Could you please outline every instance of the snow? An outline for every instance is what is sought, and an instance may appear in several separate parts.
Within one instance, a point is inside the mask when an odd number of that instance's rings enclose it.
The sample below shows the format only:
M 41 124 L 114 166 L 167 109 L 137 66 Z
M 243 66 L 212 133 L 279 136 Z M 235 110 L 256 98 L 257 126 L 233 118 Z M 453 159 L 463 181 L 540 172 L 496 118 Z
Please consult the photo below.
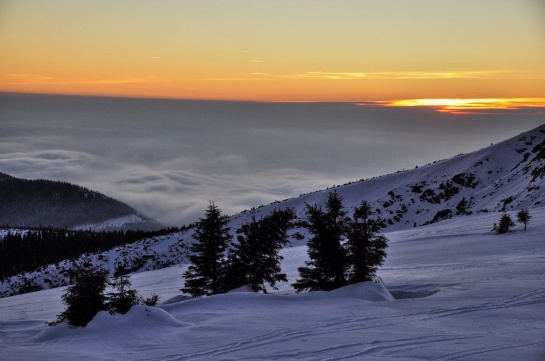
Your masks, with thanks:
M 388 231 L 405 229 L 414 225 L 423 225 L 433 222 L 434 216 L 448 210 L 454 218 L 459 212 L 457 207 L 463 199 L 468 203 L 467 211 L 474 213 L 481 212 L 499 212 L 505 207 L 509 212 L 524 208 L 539 208 L 545 206 L 545 155 L 538 149 L 545 149 L 545 125 L 486 148 L 414 169 L 387 175 L 349 184 L 334 189 L 343 199 L 343 204 L 348 210 L 360 205 L 362 200 L 367 200 L 373 208 L 381 211 L 381 218 L 387 221 Z M 244 212 L 234 218 L 239 222 L 248 220 L 252 214 L 257 217 L 270 213 L 274 208 L 294 207 L 299 216 L 303 216 L 306 204 L 324 204 L 329 194 L 333 189 L 310 193 L 296 198 L 262 207 L 253 212 Z M 468 184 L 460 184 L 460 179 L 474 179 Z M 457 189 L 451 193 L 445 191 L 446 185 Z M 432 196 L 426 197 L 426 191 Z M 511 197 L 511 202 L 504 203 Z
M 249 285 L 245 285 L 240 287 L 229 291 L 228 293 L 238 293 L 251 292 L 255 292 L 251 286 Z
M 386 223 L 389 232 L 421 226 L 450 217 L 454 222 L 464 214 L 496 213 L 506 209 L 513 217 L 518 209 L 539 209 L 545 205 L 545 124 L 535 129 L 478 151 L 461 155 L 408 171 L 404 171 L 334 188 L 343 198 L 343 203 L 349 213 L 365 199 L 370 202 Z M 186 262 L 194 231 L 190 229 L 168 235 L 156 237 L 120 247 L 92 256 L 94 262 L 111 271 L 120 263 L 135 272 L 152 270 Z M 56 265 L 50 265 L 44 270 L 15 275 L 0 283 L 0 297 L 19 293 L 29 282 L 37 287 L 48 288 L 66 285 L 68 281 L 67 270 L 70 266 L 69 262 L 61 262 Z M 236 229 L 253 217 L 260 218 L 277 208 L 293 207 L 300 218 L 305 218 L 304 211 L 306 204 L 323 204 L 331 190 L 324 190 L 243 212 L 232 217 L 229 223 L 232 235 L 236 238 Z M 306 240 L 292 240 L 292 247 L 306 245 Z M 293 231 L 306 235 L 306 230 L 298 229 Z M 465 202 L 467 206 L 463 212 L 459 206 Z M 500 219 L 496 218 L 487 228 Z M 300 264 L 292 266 L 295 271 Z
M 288 282 L 278 284 L 279 289 L 265 294 L 243 287 L 226 294 L 193 299 L 181 294 L 184 272 L 187 268 L 187 248 L 192 241 L 192 230 L 179 232 L 117 248 L 92 257 L 111 271 L 118 261 L 137 266 L 130 279 L 142 297 L 160 295 L 158 307 L 137 306 L 126 315 L 111 315 L 102 311 L 86 328 L 74 328 L 64 324 L 49 328 L 44 322 L 53 321 L 64 308 L 61 299 L 63 287 L 0 299 L 0 359 L 5 360 L 255 360 L 261 359 L 338 360 L 545 360 L 545 180 L 543 152 L 537 147 L 545 143 L 545 125 L 535 130 L 485 149 L 419 168 L 336 188 L 348 209 L 367 199 L 390 220 L 397 218 L 385 231 L 389 242 L 387 261 L 378 273 L 384 284 L 360 283 L 329 292 L 295 293 L 291 285 L 298 277 L 297 269 L 308 259 L 305 240 L 295 240 L 280 252 L 283 257 L 282 270 L 287 274 Z M 267 214 L 275 208 L 294 207 L 301 217 L 305 204 L 323 203 L 329 193 L 326 189 L 231 217 L 232 232 L 251 217 Z M 509 234 L 497 235 L 490 230 L 499 220 L 504 206 L 512 216 L 520 208 L 529 208 L 532 217 L 526 233 L 518 223 Z M 422 191 L 413 190 L 423 182 L 431 193 L 440 194 L 448 182 L 459 188 L 458 193 L 435 201 L 421 200 Z M 463 198 L 472 199 L 471 215 L 455 215 L 457 206 Z M 429 224 L 436 213 L 448 209 L 453 211 L 452 218 Z M 476 185 L 453 182 L 459 174 L 475 176 Z M 18 276 L 0 284 L 0 292 L 8 292 L 18 280 Z M 60 275 L 65 264 L 48 267 L 49 275 Z M 27 275 L 39 284 L 44 284 L 44 272 Z
M 65 324 L 49 327 L 43 322 L 51 321 L 64 309 L 60 299 L 63 289 L 53 289 L 0 299 L 0 350 L 3 360 L 254 360 L 262 359 L 301 360 L 537 360 L 545 360 L 545 208 L 536 208 L 531 211 L 532 219 L 525 233 L 519 224 L 509 234 L 497 235 L 490 231 L 492 224 L 498 221 L 500 213 L 487 213 L 455 218 L 430 225 L 388 232 L 384 234 L 390 239 L 387 261 L 378 273 L 385 284 L 360 283 L 329 292 L 295 293 L 289 284 L 297 278 L 297 269 L 307 258 L 305 245 L 296 245 L 283 249 L 283 270 L 288 274 L 289 282 L 280 284 L 280 289 L 269 294 L 242 291 L 190 300 L 181 295 L 185 265 L 134 274 L 131 278 L 134 286 L 144 298 L 155 292 L 162 298 L 158 307 L 138 306 L 125 315 L 112 315 L 101 311 L 86 328 L 74 328 Z
M 119 229 L 128 224 L 137 224 L 145 222 L 141 217 L 135 214 L 125 216 L 111 219 L 99 223 L 93 224 L 85 224 L 76 226 L 71 229 L 76 230 L 87 230 L 100 231 L 114 229 Z
M 25 229 L 11 228 L 0 228 L 0 241 L 4 239 L 8 234 L 9 233 L 13 235 L 21 235 L 23 236 L 29 231 Z

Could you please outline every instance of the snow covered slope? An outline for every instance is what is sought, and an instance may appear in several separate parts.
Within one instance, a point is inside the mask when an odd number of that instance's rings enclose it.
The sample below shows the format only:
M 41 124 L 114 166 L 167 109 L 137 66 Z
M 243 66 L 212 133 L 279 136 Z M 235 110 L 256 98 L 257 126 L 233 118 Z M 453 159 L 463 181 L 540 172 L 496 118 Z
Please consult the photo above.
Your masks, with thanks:
M 91 230 L 96 231 L 119 230 L 156 230 L 164 227 L 158 222 L 152 219 L 136 214 L 129 215 L 107 219 L 97 223 L 80 224 L 71 228 L 74 230 Z
M 457 156 L 450 159 L 414 169 L 337 187 L 335 189 L 344 199 L 345 206 L 351 208 L 359 205 L 363 199 L 369 201 L 384 219 L 388 230 L 395 230 L 432 223 L 457 216 L 475 213 L 541 207 L 545 206 L 545 124 L 537 128 L 510 139 L 472 153 Z M 247 219 L 250 213 L 267 214 L 274 208 L 293 207 L 302 215 L 306 203 L 311 204 L 324 204 L 330 189 L 306 195 L 260 208 L 253 212 L 246 212 L 235 218 L 240 219 Z
M 176 232 L 169 234 L 146 239 L 127 245 L 116 247 L 108 251 L 93 254 L 89 255 L 94 263 L 109 271 L 112 276 L 117 266 L 121 265 L 130 272 L 144 271 L 163 268 L 187 261 L 187 247 L 191 239 L 190 232 Z M 30 290 L 55 288 L 68 285 L 70 280 L 68 271 L 71 267 L 71 260 L 65 260 L 55 264 L 51 264 L 46 267 L 12 276 L 0 281 L 0 297 L 6 297 L 26 292 Z M 9 230 L 13 232 L 18 230 Z
M 124 316 L 99 313 L 87 328 L 74 329 L 62 324 L 49 329 L 44 322 L 53 320 L 63 309 L 61 298 L 63 287 L 0 299 L 0 355 L 3 360 L 255 360 L 259 359 L 304 360 L 517 360 L 540 361 L 545 359 L 545 210 L 543 206 L 545 185 L 545 125 L 532 131 L 482 150 L 423 167 L 336 188 L 347 207 L 354 207 L 364 199 L 371 201 L 386 220 L 385 235 L 391 240 L 386 263 L 378 272 L 385 285 L 360 284 L 333 291 L 295 294 L 290 284 L 298 278 L 297 270 L 307 259 L 305 241 L 296 241 L 281 251 L 283 257 L 282 270 L 287 273 L 289 282 L 280 284 L 280 289 L 268 295 L 243 291 L 197 299 L 187 300 L 180 292 L 187 263 L 187 246 L 192 240 L 192 230 L 150 239 L 93 256 L 96 262 L 111 270 L 120 261 L 133 270 L 133 284 L 144 298 L 157 293 L 163 302 L 157 307 L 137 307 Z M 294 207 L 301 215 L 306 203 L 323 203 L 330 189 L 242 213 L 231 218 L 231 225 L 234 230 L 252 214 L 266 214 L 274 208 Z M 40 272 L 18 276 L 0 284 L 0 291 L 16 290 L 19 283 L 32 282 L 49 288 L 51 280 L 64 279 L 67 263 L 60 263 Z M 491 232 L 492 224 L 498 222 L 501 209 L 512 211 L 528 207 L 532 216 L 527 232 L 518 224 L 511 233 L 500 235 Z
M 137 307 L 123 317 L 99 313 L 87 328 L 74 329 L 62 324 L 51 328 L 43 322 L 52 320 L 64 309 L 61 300 L 62 289 L 48 290 L 0 299 L 0 350 L 2 360 L 258 360 L 267 359 L 290 360 L 508 360 L 541 361 L 545 359 L 545 221 L 545 208 L 531 210 L 533 217 L 526 233 L 519 225 L 509 234 L 496 235 L 489 230 L 499 214 L 483 213 L 453 219 L 426 226 L 387 232 L 390 243 L 386 264 L 378 271 L 387 289 L 399 299 L 392 300 L 380 285 L 359 284 L 335 291 L 296 294 L 288 284 L 281 284 L 281 289 L 270 295 L 240 292 L 184 301 L 179 290 L 183 283 L 182 274 L 187 264 L 132 275 L 133 286 L 145 297 L 155 292 L 164 301 L 157 307 Z M 297 269 L 307 258 L 305 245 L 284 248 L 282 267 L 291 282 L 297 278 Z
M 494 213 L 503 210 L 512 211 L 523 208 L 540 209 L 545 203 L 545 125 L 481 150 L 414 169 L 334 188 L 344 199 L 345 207 L 352 208 L 359 205 L 364 199 L 369 201 L 384 219 L 387 231 L 408 229 L 452 218 L 465 217 L 473 214 Z M 192 243 L 193 230 L 189 230 L 132 244 L 93 256 L 95 260 L 111 270 L 121 262 L 134 272 L 163 268 L 186 260 L 188 246 Z M 25 289 L 48 288 L 66 285 L 69 262 L 62 262 L 57 265 L 50 265 L 47 269 L 15 276 L 0 283 L 0 297 L 16 294 Z M 261 215 L 269 214 L 274 208 L 294 207 L 300 217 L 304 217 L 305 204 L 324 203 L 330 190 L 324 190 L 255 209 L 233 216 L 230 223 L 233 233 L 243 223 L 249 220 L 252 214 Z M 499 221 L 499 214 L 494 214 L 494 221 L 487 225 L 491 230 L 492 224 Z M 293 239 L 292 245 L 300 245 L 306 242 Z

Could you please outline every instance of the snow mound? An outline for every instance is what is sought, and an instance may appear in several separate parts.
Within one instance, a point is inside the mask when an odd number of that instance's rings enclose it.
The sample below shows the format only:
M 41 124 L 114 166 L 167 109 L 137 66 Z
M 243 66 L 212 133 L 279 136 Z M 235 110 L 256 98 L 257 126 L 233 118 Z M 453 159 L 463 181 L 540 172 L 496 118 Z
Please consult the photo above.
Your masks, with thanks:
M 166 305 L 182 302 L 191 299 L 192 297 L 185 295 L 177 295 L 175 296 L 170 298 L 162 302 L 161 301 L 161 305 Z
M 30 340 L 33 342 L 42 342 L 80 336 L 85 336 L 89 334 L 101 334 L 114 332 L 120 334 L 139 329 L 149 330 L 158 327 L 163 329 L 166 327 L 187 327 L 193 325 L 178 320 L 166 311 L 156 307 L 137 305 L 131 308 L 125 315 L 113 314 L 113 315 L 106 311 L 101 311 L 90 321 L 86 327 L 77 327 L 71 326 L 66 323 L 51 327 L 41 332 Z
M 123 328 L 159 326 L 182 327 L 190 326 L 190 324 L 177 320 L 170 314 L 166 311 L 160 308 L 150 306 L 136 305 L 131 308 L 125 315 L 120 315 L 116 314 L 112 315 L 105 311 L 99 312 L 87 326 L 88 329 L 109 329 L 114 327 Z
M 368 281 L 345 286 L 328 292 L 324 293 L 325 298 L 331 298 L 344 297 L 361 299 L 374 302 L 379 301 L 391 301 L 395 300 L 391 293 L 385 288 L 383 284 L 373 283 L 375 282 Z
M 46 329 L 40 332 L 35 336 L 28 341 L 35 342 L 44 342 L 62 339 L 67 338 L 75 334 L 73 333 L 79 332 L 79 328 L 69 325 L 65 322 Z

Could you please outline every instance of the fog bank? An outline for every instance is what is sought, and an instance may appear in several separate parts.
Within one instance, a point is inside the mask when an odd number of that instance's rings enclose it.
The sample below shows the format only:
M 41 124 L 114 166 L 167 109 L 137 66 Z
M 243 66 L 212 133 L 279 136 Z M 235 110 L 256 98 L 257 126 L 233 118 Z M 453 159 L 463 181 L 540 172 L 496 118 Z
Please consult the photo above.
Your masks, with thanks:
M 98 191 L 127 203 L 146 215 L 166 224 L 179 226 L 194 221 L 203 214 L 209 200 L 213 200 L 225 213 L 230 214 L 254 207 L 334 185 L 402 170 L 478 149 L 513 136 L 542 124 L 545 117 L 538 110 L 498 111 L 493 114 L 469 115 L 455 115 L 422 108 L 385 108 L 357 106 L 351 103 L 260 103 L 135 99 L 1 94 L 0 99 L 0 171 L 22 178 L 60 180 L 78 184 Z

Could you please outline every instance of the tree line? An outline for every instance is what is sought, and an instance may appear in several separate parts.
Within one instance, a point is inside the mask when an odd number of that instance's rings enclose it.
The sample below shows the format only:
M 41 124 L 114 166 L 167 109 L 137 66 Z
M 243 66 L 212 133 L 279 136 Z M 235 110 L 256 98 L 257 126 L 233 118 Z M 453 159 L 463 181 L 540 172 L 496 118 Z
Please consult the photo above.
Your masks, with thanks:
M 275 210 L 270 214 L 258 219 L 253 216 L 250 222 L 242 225 L 237 231 L 236 241 L 230 236 L 230 230 L 227 226 L 228 219 L 215 204 L 210 203 L 204 217 L 197 222 L 194 237 L 195 241 L 191 247 L 190 265 L 184 274 L 185 282 L 182 292 L 195 296 L 211 295 L 225 292 L 244 285 L 249 285 L 256 291 L 267 292 L 266 284 L 276 290 L 276 282 L 287 281 L 286 274 L 281 272 L 280 264 L 282 257 L 278 253 L 289 241 L 288 233 L 295 225 L 296 216 L 293 209 Z M 350 284 L 364 281 L 377 280 L 376 270 L 384 262 L 388 240 L 380 232 L 380 218 L 372 218 L 373 212 L 368 202 L 363 201 L 350 218 L 342 203 L 342 197 L 335 192 L 329 193 L 324 211 L 320 205 L 306 205 L 305 220 L 299 224 L 307 229 L 311 236 L 307 244 L 310 261 L 306 261 L 306 266 L 298 268 L 300 278 L 292 285 L 297 292 L 305 291 L 330 290 Z
M 178 228 L 171 228 L 154 231 L 131 230 L 123 231 L 93 231 L 89 230 L 77 231 L 47 227 L 47 228 L 28 229 L 23 232 L 8 232 L 0 241 L 0 279 L 24 272 L 31 271 L 41 267 L 59 262 L 66 259 L 76 258 L 85 253 L 91 253 L 107 251 L 115 247 L 135 242 L 140 240 L 174 232 Z
M 185 282 L 182 291 L 194 297 L 218 294 L 246 285 L 257 291 L 268 292 L 267 286 L 276 289 L 277 282 L 287 282 L 287 276 L 281 269 L 282 256 L 278 252 L 289 243 L 289 231 L 297 225 L 306 228 L 310 236 L 307 242 L 309 259 L 304 266 L 298 268 L 299 277 L 292 285 L 297 292 L 308 291 L 331 290 L 350 284 L 366 281 L 380 281 L 376 270 L 385 262 L 388 239 L 380 232 L 382 220 L 374 215 L 371 205 L 364 199 L 350 217 L 342 204 L 342 197 L 334 191 L 329 194 L 324 208 L 320 205 L 306 205 L 304 220 L 298 222 L 294 209 L 273 210 L 270 214 L 257 218 L 253 215 L 250 221 L 241 225 L 236 231 L 236 240 L 232 235 L 228 226 L 229 218 L 211 201 L 203 217 L 194 226 L 193 243 L 190 249 L 192 253 L 189 257 L 190 265 L 184 273 Z M 155 295 L 145 300 L 132 289 L 127 269 L 117 268 L 113 279 L 108 282 L 107 271 L 92 263 L 90 259 L 85 257 L 78 263 L 74 262 L 70 272 L 73 282 L 61 297 L 66 308 L 50 326 L 65 321 L 76 326 L 85 326 L 100 310 L 108 310 L 112 313 L 125 313 L 136 304 L 155 305 L 159 298 Z M 497 233 L 507 233 L 514 223 L 508 214 L 504 213 L 498 225 L 493 225 Z M 517 221 L 524 224 L 524 231 L 531 217 L 527 209 L 517 213 Z M 114 291 L 106 292 L 108 286 Z

